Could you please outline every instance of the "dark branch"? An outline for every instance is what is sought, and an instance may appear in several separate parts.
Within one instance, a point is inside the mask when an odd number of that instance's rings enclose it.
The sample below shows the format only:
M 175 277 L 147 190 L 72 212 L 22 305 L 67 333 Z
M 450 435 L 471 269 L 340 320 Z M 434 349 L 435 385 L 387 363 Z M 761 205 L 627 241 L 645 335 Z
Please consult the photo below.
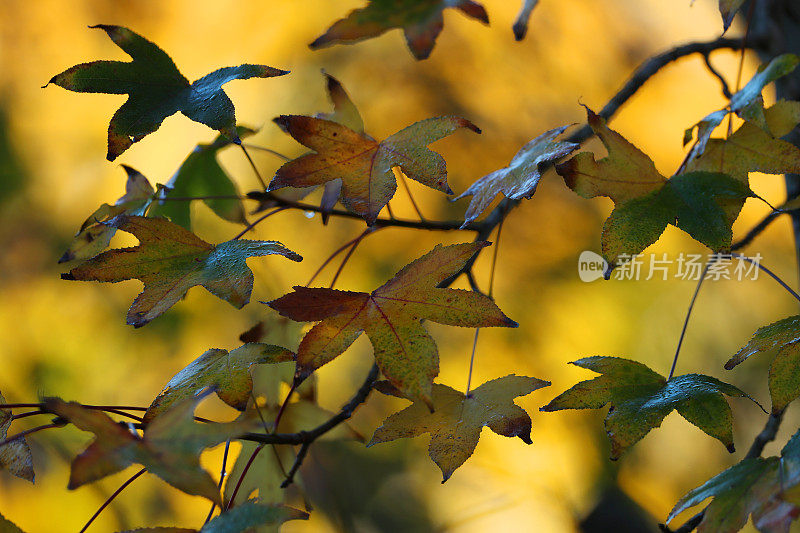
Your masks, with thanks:
M 365 402 L 371 391 L 379 372 L 377 365 L 373 365 L 366 379 L 359 389 L 347 404 L 343 406 L 337 414 L 323 424 L 311 430 L 288 434 L 264 434 L 250 433 L 243 435 L 240 439 L 266 444 L 287 444 L 296 445 L 309 444 L 332 429 L 350 418 L 358 406 Z

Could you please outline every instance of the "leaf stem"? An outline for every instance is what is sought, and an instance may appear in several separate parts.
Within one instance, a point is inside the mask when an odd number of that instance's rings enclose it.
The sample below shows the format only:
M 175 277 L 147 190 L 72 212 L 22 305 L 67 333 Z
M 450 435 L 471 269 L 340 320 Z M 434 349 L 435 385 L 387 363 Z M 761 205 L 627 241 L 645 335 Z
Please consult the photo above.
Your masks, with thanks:
M 395 167 L 392 169 L 396 179 L 401 182 L 411 203 L 421 222 L 425 222 L 426 220 L 417 204 L 408 184 L 405 174 L 397 167 Z
M 119 487 L 101 506 L 92 516 L 78 533 L 84 533 L 87 529 L 106 507 L 128 486 L 139 477 L 145 473 L 146 469 L 143 468 L 134 474 Z
M 366 236 L 373 232 L 372 228 L 368 228 L 358 236 L 353 242 L 336 271 L 331 282 L 329 286 L 332 289 L 336 283 L 340 274 L 358 246 Z
M 275 214 L 289 208 L 285 207 L 278 207 L 273 210 L 267 213 L 259 218 L 253 222 L 247 225 L 247 227 L 234 237 L 232 240 L 238 240 L 247 233 L 264 220 Z
M 685 318 L 674 356 L 667 380 L 668 381 L 673 378 L 682 344 L 685 336 L 692 311 L 700 290 L 709 268 L 717 259 L 716 253 L 706 264 L 700 277 L 697 284 L 689 305 Z
M 0 448 L 10 443 L 21 439 L 27 436 L 40 431 L 53 428 L 63 427 L 65 424 L 62 422 L 53 422 L 53 423 L 42 425 L 22 431 L 5 439 L 0 442 Z
M 242 143 L 242 146 L 245 147 L 265 152 L 269 153 L 278 157 L 286 161 L 290 161 L 293 160 L 289 157 L 274 150 L 264 147 L 252 144 L 246 143 Z
M 244 144 L 239 145 L 256 176 L 263 189 L 265 191 L 269 188 L 260 173 L 246 148 Z
M 224 480 L 226 476 L 226 468 L 227 462 L 230 446 L 231 440 L 227 439 L 225 445 L 220 475 L 220 478 L 218 484 L 218 490 L 221 490 Z M 203 524 L 207 524 L 210 520 L 216 507 L 216 503 L 212 503 L 212 505 L 205 520 Z
M 731 256 L 742 259 L 752 264 L 764 272 L 775 280 L 782 287 L 797 300 L 800 302 L 800 295 L 790 287 L 779 277 L 766 267 L 759 261 L 755 261 L 751 258 L 737 253 L 732 253 Z

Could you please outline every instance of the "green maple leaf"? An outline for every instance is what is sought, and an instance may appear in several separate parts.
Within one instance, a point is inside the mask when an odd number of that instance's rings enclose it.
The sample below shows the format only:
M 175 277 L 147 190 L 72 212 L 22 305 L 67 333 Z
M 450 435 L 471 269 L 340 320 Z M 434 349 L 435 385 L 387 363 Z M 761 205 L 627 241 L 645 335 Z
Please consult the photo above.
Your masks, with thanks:
M 8 470 L 11 474 L 34 483 L 35 475 L 33 465 L 32 453 L 25 437 L 14 440 L 0 447 L 0 470 Z M 9 429 L 13 420 L 11 409 L 0 409 L 0 442 L 7 438 Z M 0 403 L 5 404 L 6 400 L 0 392 Z
M 366 7 L 354 10 L 346 17 L 334 23 L 328 30 L 309 45 L 313 50 L 339 43 L 350 43 L 374 37 L 394 28 L 401 28 L 404 32 L 409 49 L 417 60 L 423 60 L 429 56 L 444 25 L 443 11 L 449 7 L 458 9 L 468 16 L 488 25 L 488 16 L 483 6 L 471 0 L 370 0 Z
M 464 127 L 480 134 L 480 129 L 466 119 L 451 116 L 426 119 L 409 126 L 380 142 L 365 134 L 333 121 L 298 115 L 283 115 L 273 120 L 285 131 L 303 145 L 315 151 L 288 162 L 279 168 L 269 185 L 269 192 L 288 186 L 301 188 L 320 185 L 333 180 L 341 180 L 341 201 L 350 210 L 365 218 L 368 225 L 373 225 L 380 211 L 394 195 L 397 185 L 392 169 L 399 168 L 408 177 L 426 186 L 449 194 L 453 194 L 447 182 L 446 164 L 442 156 L 426 147 Z
M 763 66 L 743 88 L 731 96 L 729 105 L 708 115 L 687 130 L 684 135 L 684 145 L 692 139 L 694 129 L 697 128 L 697 136 L 696 143 L 687 157 L 689 162 L 698 157 L 703 153 L 714 129 L 721 124 L 725 117 L 730 113 L 735 113 L 745 120 L 759 124 L 762 128 L 767 129 L 761 97 L 761 93 L 768 84 L 792 72 L 800 62 L 800 57 L 793 54 L 784 54 L 771 60 L 768 64 Z
M 382 372 L 392 383 L 411 397 L 418 398 L 431 405 L 431 388 L 434 377 L 438 374 L 438 351 L 435 343 L 421 323 L 424 318 L 442 324 L 466 327 L 483 327 L 494 326 L 517 327 L 516 323 L 504 315 L 492 300 L 484 295 L 472 291 L 437 288 L 438 284 L 460 270 L 488 242 L 475 242 L 448 246 L 437 245 L 432 251 L 406 266 L 388 282 L 371 293 L 294 286 L 294 291 L 267 304 L 282 315 L 297 321 L 319 321 L 304 337 L 297 351 L 297 377 L 299 381 L 346 350 L 365 331 L 373 346 L 374 357 Z
M 244 418 L 228 423 L 200 423 L 194 421 L 193 414 L 198 403 L 211 392 L 210 388 L 199 396 L 184 399 L 149 422 L 141 436 L 122 425 L 116 423 L 103 412 L 84 408 L 78 403 L 51 398 L 45 400 L 45 410 L 63 418 L 80 429 L 95 434 L 95 440 L 72 463 L 68 489 L 73 489 L 123 470 L 134 464 L 139 464 L 174 487 L 188 494 L 203 496 L 220 505 L 221 501 L 217 485 L 206 471 L 201 468 L 198 455 L 203 450 L 257 429 L 256 419 Z
M 650 158 L 618 133 L 608 128 L 604 120 L 587 107 L 588 123 L 608 150 L 608 157 L 597 161 L 592 153 L 583 152 L 556 166 L 556 170 L 564 179 L 566 185 L 582 197 L 608 196 L 616 205 L 604 225 L 601 242 L 603 255 L 611 265 L 618 264 L 618 258 L 640 253 L 648 246 L 656 242 L 669 224 L 673 224 L 716 252 L 729 250 L 732 239 L 732 225 L 744 200 L 753 194 L 747 184 L 720 172 L 693 171 L 678 175 L 668 180 L 658 172 Z
M 540 410 L 549 412 L 566 409 L 599 409 L 609 403 L 611 407 L 605 419 L 605 428 L 611 443 L 611 457 L 616 460 L 630 447 L 643 438 L 652 429 L 658 427 L 667 415 L 676 410 L 688 421 L 709 435 L 721 441 L 732 454 L 734 450 L 731 409 L 723 395 L 734 397 L 749 397 L 739 389 L 709 376 L 694 374 L 676 376 L 669 380 L 640 363 L 628 359 L 595 356 L 578 360 L 571 364 L 603 374 L 595 379 L 580 382 L 555 398 Z
M 251 366 L 259 364 L 281 363 L 294 360 L 294 354 L 283 347 L 258 343 L 249 343 L 229 352 L 223 349 L 210 349 L 204 353 L 183 369 L 170 380 L 159 395 L 154 399 L 144 416 L 145 423 L 168 409 L 177 402 L 189 397 L 193 397 L 198 391 L 206 387 L 213 387 L 220 399 L 232 407 L 241 411 L 245 410 L 252 393 L 253 383 L 251 376 Z
M 247 223 L 244 207 L 241 200 L 234 198 L 239 196 L 238 188 L 218 162 L 217 155 L 220 150 L 230 145 L 232 141 L 224 135 L 220 135 L 210 144 L 199 143 L 192 152 L 183 162 L 162 191 L 159 203 L 149 212 L 150 216 L 166 216 L 173 222 L 187 229 L 191 229 L 190 201 L 171 200 L 171 198 L 188 198 L 205 197 L 202 201 L 221 218 L 234 223 L 243 224 Z M 256 133 L 251 129 L 239 125 L 237 132 L 239 139 Z
M 163 218 L 154 218 L 119 216 L 109 222 L 113 227 L 132 234 L 139 240 L 139 246 L 107 251 L 62 275 L 63 279 L 89 281 L 117 282 L 135 278 L 144 282 L 144 290 L 133 303 L 127 315 L 127 323 L 136 327 L 141 327 L 160 315 L 182 298 L 191 287 L 200 285 L 216 296 L 239 308 L 248 303 L 253 285 L 253 275 L 245 260 L 250 257 L 278 254 L 295 261 L 303 259 L 276 241 L 232 240 L 216 245 L 209 244 L 185 229 Z
M 91 215 L 87 218 L 58 262 L 63 263 L 71 261 L 87 259 L 95 256 L 108 247 L 116 231 L 115 227 L 105 223 L 117 216 L 122 214 L 131 216 L 144 215 L 154 199 L 155 191 L 146 177 L 134 169 L 126 165 L 122 165 L 127 175 L 126 192 L 114 205 L 103 204 Z
M 709 498 L 714 498 L 706 508 L 701 522 L 697 527 L 698 533 L 732 533 L 740 530 L 751 516 L 754 527 L 763 533 L 788 532 L 790 525 L 800 514 L 799 502 L 795 494 L 800 482 L 800 434 L 796 433 L 782 450 L 780 457 L 756 458 L 747 458 L 705 482 L 682 497 L 672 510 L 667 520 L 669 522 L 682 512 L 701 503 Z
M 548 131 L 529 142 L 518 151 L 508 166 L 484 176 L 471 185 L 465 192 L 452 200 L 456 200 L 469 195 L 473 197 L 465 215 L 464 227 L 477 218 L 490 204 L 495 197 L 501 193 L 507 198 L 512 199 L 531 198 L 535 192 L 541 177 L 540 165 L 550 163 L 567 155 L 580 147 L 577 143 L 554 141 L 570 126 L 563 126 Z
M 158 129 L 164 119 L 178 112 L 197 122 L 219 131 L 238 144 L 234 105 L 221 88 L 223 84 L 237 79 L 262 78 L 285 75 L 289 72 L 264 65 L 247 64 L 219 69 L 191 83 L 180 73 L 171 58 L 155 44 L 126 28 L 112 25 L 91 26 L 104 30 L 117 46 L 132 58 L 132 62 L 110 61 L 95 61 L 74 66 L 55 76 L 49 82 L 75 92 L 128 94 L 129 98 L 116 112 L 109 123 L 107 160 L 113 160 L 133 144 Z
M 531 419 L 525 411 L 514 403 L 514 398 L 526 395 L 542 387 L 549 386 L 549 382 L 530 377 L 511 375 L 484 383 L 469 393 L 469 397 L 445 385 L 435 384 L 432 391 L 433 413 L 424 402 L 415 402 L 410 406 L 388 417 L 375 432 L 368 446 L 398 439 L 430 434 L 429 455 L 442 471 L 444 483 L 473 453 L 478 443 L 482 428 L 486 425 L 497 434 L 508 437 L 518 437 L 527 444 L 531 444 Z M 395 391 L 389 390 L 391 394 L 398 395 Z
M 725 364 L 725 369 L 731 369 L 755 354 L 770 353 L 775 354 L 770 366 L 768 382 L 772 404 L 772 411 L 776 413 L 781 411 L 800 395 L 800 315 L 795 315 L 758 329 L 750 341 Z

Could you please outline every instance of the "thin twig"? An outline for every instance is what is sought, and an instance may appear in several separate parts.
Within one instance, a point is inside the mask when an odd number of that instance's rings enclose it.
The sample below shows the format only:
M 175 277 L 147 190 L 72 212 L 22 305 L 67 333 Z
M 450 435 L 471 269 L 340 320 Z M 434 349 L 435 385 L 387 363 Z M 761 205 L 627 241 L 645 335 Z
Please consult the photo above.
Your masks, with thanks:
M 54 428 L 63 427 L 65 424 L 61 422 L 55 422 L 50 424 L 42 425 L 22 431 L 5 439 L 0 442 L 0 448 L 10 443 L 23 438 L 31 434 L 44 430 Z
M 329 288 L 333 288 L 337 281 L 339 276 L 353 254 L 355 250 L 365 237 L 371 232 L 371 228 L 367 228 L 360 236 L 355 239 L 341 262 L 335 273 L 329 286 Z
M 260 223 L 267 218 L 275 214 L 289 208 L 285 207 L 277 207 L 277 208 L 267 213 L 248 225 L 248 226 L 233 238 L 232 240 L 237 240 L 243 236 L 254 228 Z
M 740 254 L 732 253 L 732 257 L 736 257 L 744 260 L 752 264 L 767 274 L 771 277 L 789 293 L 796 299 L 800 302 L 800 295 L 796 292 L 790 287 L 779 277 L 766 267 L 759 261 L 755 261 L 751 258 Z
M 123 490 L 139 477 L 145 473 L 146 469 L 143 468 L 134 474 L 119 487 L 101 506 L 92 516 L 78 533 L 84 533 L 86 530 L 99 515 Z
M 296 456 L 294 464 L 286 475 L 284 480 L 279 487 L 286 488 L 293 483 L 294 477 L 302 464 L 307 454 L 309 448 L 311 444 L 310 442 L 304 442 L 301 446 Z
M 698 295 L 709 268 L 717 259 L 717 255 L 714 255 L 706 264 L 700 277 L 697 284 L 689 305 L 678 342 L 668 377 L 667 381 L 671 380 L 674 374 L 683 340 L 684 340 L 691 314 Z
M 358 239 L 362 238 L 363 234 L 362 234 L 347 242 L 334 251 L 321 265 L 315 272 L 306 284 L 306 287 L 310 286 L 316 278 L 332 260 L 336 257 L 346 249 L 350 247 Z
M 260 173 L 251 157 L 244 144 L 239 145 L 256 176 L 263 189 L 265 191 L 269 188 Z
M 410 201 L 420 220 L 422 222 L 426 221 L 426 218 L 422 214 L 420 209 L 410 189 L 405 175 L 399 168 L 396 167 L 392 169 L 395 176 L 398 181 L 400 181 L 404 188 Z
M 220 474 L 220 478 L 218 484 L 218 490 L 221 490 L 223 483 L 226 476 L 226 468 L 227 462 L 230 446 L 231 440 L 227 439 L 225 445 L 224 452 Z M 208 523 L 213 515 L 213 513 L 216 507 L 216 503 L 212 503 L 212 505 L 206 518 L 203 524 Z
M 247 143 L 242 143 L 242 146 L 245 147 L 265 152 L 269 153 L 278 157 L 286 161 L 290 161 L 293 159 L 289 157 L 274 150 L 264 147 Z

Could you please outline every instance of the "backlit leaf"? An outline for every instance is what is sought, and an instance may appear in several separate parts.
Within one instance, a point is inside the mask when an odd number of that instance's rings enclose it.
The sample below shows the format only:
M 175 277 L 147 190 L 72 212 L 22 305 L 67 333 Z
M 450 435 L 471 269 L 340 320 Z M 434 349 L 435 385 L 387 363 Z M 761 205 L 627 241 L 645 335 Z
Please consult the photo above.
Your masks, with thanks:
M 732 357 L 725 365 L 725 369 L 731 369 L 754 354 L 767 353 L 775 353 L 769 372 L 769 387 L 773 412 L 779 412 L 800 395 L 800 315 L 795 315 L 758 329 L 749 342 Z
M 285 362 L 294 360 L 294 354 L 283 347 L 258 343 L 249 343 L 229 352 L 223 349 L 212 349 L 208 350 L 173 377 L 151 404 L 144 416 L 145 423 L 168 409 L 177 402 L 193 396 L 206 387 L 213 387 L 220 399 L 232 407 L 241 411 L 245 409 L 251 396 L 253 384 L 250 371 L 253 365 Z
M 35 478 L 31 450 L 25 437 L 14 440 L 0 447 L 0 470 L 8 470 L 11 474 L 34 483 Z M 12 411 L 9 409 L 0 409 L 0 442 L 9 437 L 8 432 L 12 422 Z M 0 392 L 0 403 L 6 404 L 5 398 Z
M 410 406 L 388 417 L 375 432 L 368 446 L 398 439 L 430 434 L 429 455 L 442 471 L 444 482 L 471 456 L 477 445 L 483 427 L 487 426 L 497 434 L 508 437 L 517 437 L 530 445 L 531 419 L 525 411 L 514 403 L 514 398 L 526 395 L 540 388 L 550 385 L 549 382 L 530 377 L 510 375 L 487 382 L 470 392 L 469 397 L 445 385 L 435 384 L 432 389 L 433 413 L 424 402 L 415 402 Z
M 656 242 L 669 224 L 673 224 L 716 252 L 729 250 L 732 239 L 732 225 L 745 199 L 753 195 L 747 184 L 720 172 L 689 172 L 675 176 L 668 180 L 657 171 L 651 159 L 619 134 L 608 128 L 603 119 L 587 108 L 588 122 L 609 151 L 606 158 L 596 161 L 593 154 L 584 152 L 555 167 L 570 188 L 583 197 L 608 196 L 616 206 L 605 223 L 602 235 L 602 253 L 612 267 L 619 263 L 623 257 L 641 253 L 646 247 Z
M 113 160 L 133 144 L 158 129 L 164 119 L 178 112 L 224 134 L 235 143 L 240 143 L 236 130 L 234 105 L 221 88 L 223 84 L 237 79 L 262 78 L 285 75 L 286 71 L 263 65 L 245 64 L 235 67 L 221 68 L 191 83 L 180 73 L 171 58 L 155 44 L 126 28 L 112 25 L 91 26 L 104 30 L 117 46 L 132 58 L 132 62 L 110 61 L 95 61 L 74 66 L 55 76 L 49 82 L 75 92 L 126 94 L 130 97 L 116 112 L 109 123 L 107 160 Z
M 531 198 L 535 192 L 540 178 L 540 165 L 553 162 L 579 148 L 578 144 L 554 140 L 570 126 L 564 126 L 559 128 L 552 129 L 529 142 L 518 151 L 508 166 L 484 176 L 471 185 L 466 191 L 453 200 L 459 199 L 469 195 L 473 197 L 466 212 L 464 227 L 476 219 L 490 204 L 495 197 L 501 193 L 507 198 L 512 199 Z
M 338 43 L 350 43 L 374 37 L 394 28 L 403 29 L 408 46 L 415 58 L 419 60 L 425 59 L 429 56 L 444 25 L 443 12 L 446 8 L 451 7 L 458 9 L 468 16 L 488 25 L 488 16 L 483 6 L 471 0 L 370 0 L 366 7 L 354 10 L 345 17 L 334 23 L 326 32 L 308 46 L 312 49 L 318 49 Z
M 95 434 L 95 440 L 73 461 L 68 489 L 73 489 L 123 470 L 133 464 L 139 464 L 171 485 L 187 494 L 203 496 L 217 503 L 221 503 L 217 485 L 208 473 L 200 467 L 199 458 L 201 451 L 256 429 L 255 420 L 243 418 L 230 423 L 201 423 L 193 421 L 193 413 L 198 403 L 212 391 L 208 390 L 202 395 L 184 399 L 148 423 L 142 435 L 116 423 L 103 412 L 84 408 L 79 404 L 55 398 L 45 399 L 45 407 L 47 411 L 62 417 L 80 429 Z
M 66 251 L 59 260 L 59 263 L 87 259 L 95 256 L 107 248 L 116 231 L 115 227 L 104 223 L 121 214 L 133 216 L 144 215 L 151 204 L 155 194 L 155 190 L 145 176 L 129 166 L 121 165 L 127 174 L 126 192 L 114 205 L 102 204 L 83 224 Z
M 669 380 L 640 363 L 622 358 L 595 356 L 576 361 L 571 364 L 602 374 L 594 379 L 580 382 L 557 397 L 540 410 L 549 412 L 566 409 L 599 409 L 609 403 L 611 407 L 605 420 L 605 428 L 611 443 L 611 457 L 616 460 L 630 447 L 640 440 L 652 429 L 658 427 L 666 416 L 675 409 L 687 420 L 709 435 L 721 441 L 730 452 L 734 452 L 731 409 L 723 395 L 734 397 L 747 397 L 745 393 L 735 387 L 709 376 L 694 374 L 676 376 Z
M 278 254 L 298 262 L 301 257 L 275 241 L 232 240 L 216 245 L 209 244 L 183 228 L 163 218 L 154 218 L 118 216 L 109 223 L 116 228 L 134 235 L 139 241 L 139 246 L 107 251 L 62 275 L 63 279 L 90 281 L 117 282 L 135 278 L 144 282 L 144 290 L 135 300 L 127 315 L 127 323 L 136 327 L 143 326 L 164 312 L 182 298 L 191 287 L 200 285 L 216 296 L 239 308 L 248 303 L 253 285 L 253 275 L 245 260 L 250 257 Z
M 719 474 L 683 496 L 670 513 L 667 523 L 684 511 L 701 503 L 708 498 L 714 498 L 706 508 L 701 522 L 696 529 L 700 533 L 732 533 L 740 530 L 751 515 L 754 526 L 763 533 L 788 532 L 790 525 L 800 514 L 800 509 L 788 494 L 800 483 L 800 451 L 797 446 L 798 434 L 795 434 L 782 451 L 780 457 L 756 458 L 747 458 Z
M 283 165 L 274 176 L 269 186 L 269 192 L 285 187 L 306 187 L 318 185 L 337 179 L 341 179 L 341 201 L 347 208 L 365 218 L 368 225 L 373 225 L 380 211 L 394 195 L 397 185 L 392 169 L 398 166 L 406 176 L 434 189 L 450 194 L 445 161 L 439 154 L 428 149 L 428 145 L 451 134 L 462 127 L 481 133 L 475 125 L 464 119 L 450 116 L 427 119 L 414 124 L 380 142 L 340 124 L 328 120 L 296 115 L 283 115 L 273 120 L 285 131 L 302 144 L 316 152 L 302 156 Z
M 438 284 L 460 270 L 472 256 L 489 243 L 475 242 L 448 246 L 437 245 L 432 251 L 403 268 L 395 277 L 371 293 L 354 292 L 295 286 L 294 291 L 268 304 L 281 314 L 296 321 L 320 321 L 305 336 L 299 346 L 297 358 L 298 379 L 302 379 L 343 352 L 365 331 L 372 344 L 376 361 L 384 375 L 397 387 L 410 397 L 423 400 L 430 406 L 432 381 L 438 373 L 438 351 L 435 343 L 421 323 L 424 318 L 442 324 L 466 327 L 505 326 L 516 327 L 516 323 L 504 315 L 490 298 L 472 291 L 437 288 Z
M 207 197 L 201 200 L 220 217 L 234 223 L 247 224 L 245 213 L 241 200 L 235 198 L 239 196 L 238 188 L 218 162 L 217 157 L 218 152 L 231 144 L 231 140 L 221 134 L 211 144 L 198 144 L 192 152 L 184 161 L 166 185 L 167 189 L 161 192 L 159 203 L 151 211 L 150 216 L 166 216 L 173 222 L 187 229 L 191 229 L 190 202 L 183 200 L 171 200 L 175 198 Z M 256 133 L 252 129 L 240 126 L 236 130 L 240 139 Z

